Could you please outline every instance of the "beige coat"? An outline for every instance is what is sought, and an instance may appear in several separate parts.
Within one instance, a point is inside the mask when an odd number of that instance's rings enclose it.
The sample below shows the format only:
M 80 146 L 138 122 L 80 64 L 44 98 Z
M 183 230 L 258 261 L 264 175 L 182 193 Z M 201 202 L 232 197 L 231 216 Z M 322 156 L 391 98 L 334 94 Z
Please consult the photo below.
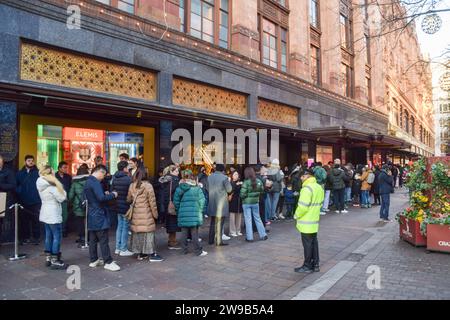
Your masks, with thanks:
M 151 184 L 147 181 L 143 181 L 139 189 L 136 188 L 136 183 L 132 183 L 129 189 L 127 199 L 128 202 L 131 202 L 137 197 L 132 218 L 130 222 L 130 227 L 131 231 L 136 233 L 145 232 L 154 232 L 156 229 L 156 220 L 158 216 L 156 201 L 154 190 Z
M 370 173 L 372 173 L 372 169 L 371 171 L 370 169 L 364 172 L 361 177 L 362 184 L 361 189 L 362 190 L 366 191 L 371 189 L 371 184 L 368 183 L 368 178 Z

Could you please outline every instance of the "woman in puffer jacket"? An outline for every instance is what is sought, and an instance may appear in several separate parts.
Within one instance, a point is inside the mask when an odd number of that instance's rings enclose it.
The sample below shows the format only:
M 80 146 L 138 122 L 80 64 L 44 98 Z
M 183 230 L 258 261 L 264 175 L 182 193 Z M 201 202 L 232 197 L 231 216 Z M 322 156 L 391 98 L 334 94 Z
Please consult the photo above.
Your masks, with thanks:
M 158 213 L 155 194 L 153 187 L 148 180 L 148 176 L 144 168 L 140 166 L 133 176 L 133 181 L 128 191 L 127 202 L 130 203 L 133 208 L 133 213 L 130 222 L 130 228 L 132 232 L 131 239 L 131 251 L 138 254 L 137 260 L 141 260 L 148 259 L 153 262 L 160 262 L 165 260 L 156 253 L 156 243 L 155 239 L 156 221 L 158 217 Z
M 68 267 L 61 258 L 61 253 L 60 249 L 62 236 L 62 224 L 63 220 L 61 203 L 66 200 L 66 193 L 62 184 L 58 181 L 52 168 L 48 165 L 39 171 L 40 177 L 37 179 L 36 184 L 41 200 L 42 204 L 40 211 L 39 220 L 45 224 L 45 243 L 46 265 L 54 269 L 65 269 Z

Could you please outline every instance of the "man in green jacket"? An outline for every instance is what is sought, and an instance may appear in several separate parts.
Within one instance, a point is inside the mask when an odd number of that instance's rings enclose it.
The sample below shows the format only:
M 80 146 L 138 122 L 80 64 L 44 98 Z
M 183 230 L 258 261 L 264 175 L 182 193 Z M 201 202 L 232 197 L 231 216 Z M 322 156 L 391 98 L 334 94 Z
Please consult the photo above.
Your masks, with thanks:
M 324 190 L 317 182 L 313 170 L 307 169 L 301 174 L 302 186 L 297 208 L 294 217 L 297 223 L 296 226 L 301 235 L 304 249 L 304 263 L 302 267 L 295 268 L 295 272 L 302 273 L 306 273 L 319 272 L 319 251 L 317 235 L 319 229 L 320 211 L 323 204 L 324 196 Z

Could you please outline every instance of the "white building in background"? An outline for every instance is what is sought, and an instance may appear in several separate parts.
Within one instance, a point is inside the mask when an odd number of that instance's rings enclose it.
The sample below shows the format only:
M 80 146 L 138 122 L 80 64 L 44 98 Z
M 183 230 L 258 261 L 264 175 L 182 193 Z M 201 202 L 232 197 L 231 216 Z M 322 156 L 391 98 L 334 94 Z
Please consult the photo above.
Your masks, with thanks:
M 450 156 L 450 60 L 447 60 L 442 63 L 435 64 L 433 68 L 433 95 L 435 114 L 434 112 L 435 124 L 435 149 L 436 156 L 443 156 L 447 155 Z

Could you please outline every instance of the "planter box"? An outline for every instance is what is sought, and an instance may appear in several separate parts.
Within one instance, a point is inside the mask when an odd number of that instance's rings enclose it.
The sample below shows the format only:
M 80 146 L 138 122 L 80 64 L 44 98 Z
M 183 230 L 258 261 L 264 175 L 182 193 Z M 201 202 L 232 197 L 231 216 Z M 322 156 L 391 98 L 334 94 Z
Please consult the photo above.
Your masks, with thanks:
M 450 225 L 428 224 L 427 227 L 427 250 L 433 251 L 444 252 L 450 253 Z
M 427 246 L 427 238 L 420 233 L 420 224 L 418 221 L 409 219 L 403 216 L 400 216 L 400 222 L 399 226 L 400 238 L 407 242 L 408 242 L 415 246 Z

